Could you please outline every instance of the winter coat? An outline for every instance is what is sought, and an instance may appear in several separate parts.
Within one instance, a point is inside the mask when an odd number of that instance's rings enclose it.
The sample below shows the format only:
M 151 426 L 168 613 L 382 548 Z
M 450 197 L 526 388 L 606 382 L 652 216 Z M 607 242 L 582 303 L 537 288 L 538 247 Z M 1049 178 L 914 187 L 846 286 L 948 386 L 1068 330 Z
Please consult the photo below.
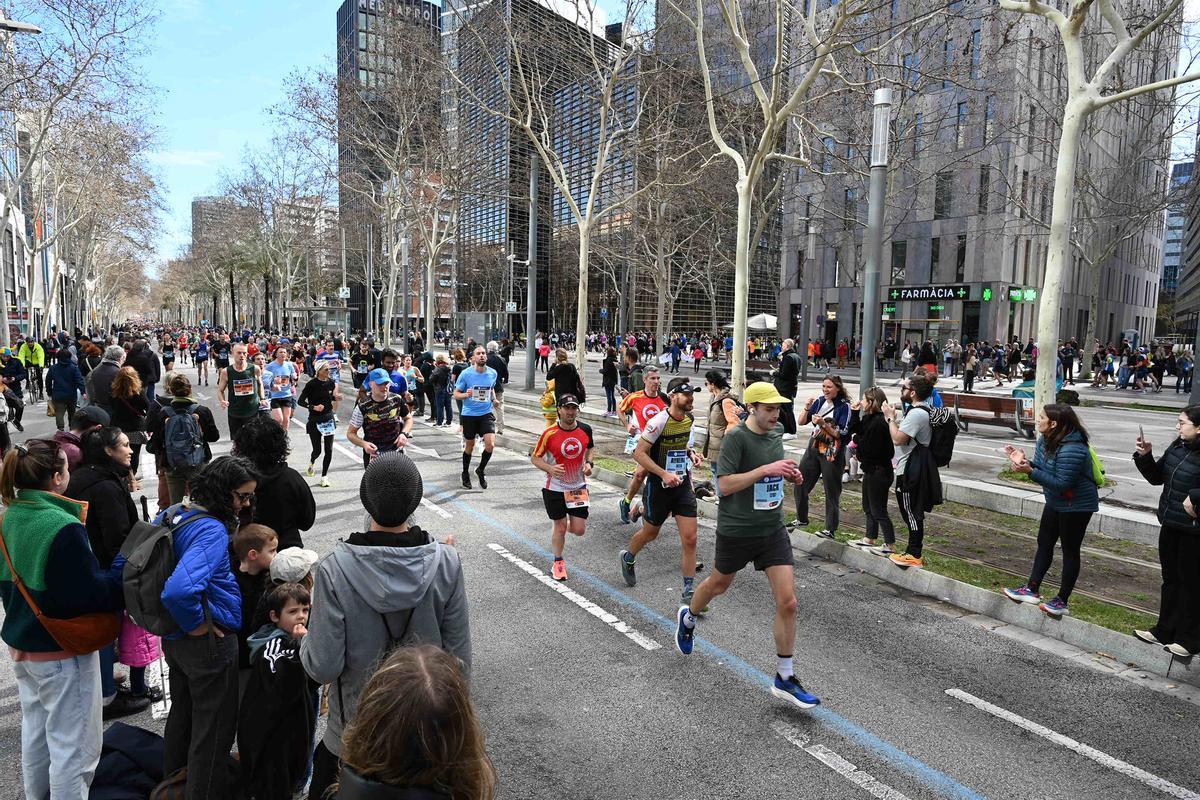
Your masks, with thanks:
M 1193 532 L 1200 530 L 1200 525 L 1183 508 L 1184 498 L 1191 497 L 1193 506 L 1200 512 L 1200 439 L 1186 443 L 1178 437 L 1156 461 L 1152 454 L 1134 456 L 1134 464 L 1150 484 L 1163 486 L 1157 510 L 1157 517 L 1162 525 Z
M 562 362 L 549 368 L 546 374 L 546 381 L 555 380 L 555 395 L 559 397 L 565 394 L 574 394 L 582 405 L 586 399 L 586 391 L 575 365 L 569 362 Z
M 90 371 L 86 378 L 87 394 L 92 404 L 99 406 L 111 413 L 111 390 L 112 384 L 121 366 L 113 361 L 103 360 L 99 365 Z
M 77 365 L 69 362 L 56 362 L 49 367 L 46 373 L 46 390 L 54 401 L 75 402 L 79 393 L 87 391 L 82 373 Z
M 185 507 L 180 504 L 171 507 L 157 516 L 155 523 L 161 523 L 169 517 L 177 524 L 173 537 L 177 565 L 164 586 L 162 601 L 181 630 L 163 638 L 174 640 L 182 638 L 206 622 L 205 607 L 210 611 L 213 622 L 230 635 L 241 627 L 241 600 L 237 583 L 230 566 L 229 551 L 232 524 L 210 517 L 190 520 L 204 509 L 196 505 Z
M 143 386 L 152 386 L 158 383 L 161 377 L 161 365 L 153 352 L 147 347 L 135 352 L 131 352 L 127 357 L 125 365 L 133 368 L 138 374 Z
M 913 505 L 924 512 L 928 512 L 945 501 L 937 463 L 929 447 L 918 444 L 910 454 L 905 464 L 905 471 L 902 477 L 904 491 L 909 494 Z
M 128 468 L 120 468 L 113 462 L 103 465 L 87 464 L 71 474 L 66 496 L 88 504 L 88 512 L 85 523 L 93 552 L 102 568 L 109 568 L 130 531 L 139 518 L 136 507 L 125 479 L 128 474 Z
M 424 787 L 401 787 L 382 783 L 361 777 L 351 768 L 343 765 L 340 772 L 338 790 L 335 800 L 449 800 L 449 796 Z
M 405 644 L 418 642 L 438 646 L 461 660 L 465 677 L 470 675 L 471 651 L 469 616 L 462 569 L 457 551 L 451 546 L 432 541 L 420 528 L 409 528 L 408 538 L 418 533 L 424 543 L 416 546 L 389 546 L 379 541 L 405 535 L 371 532 L 351 536 L 350 541 L 339 541 L 330 555 L 321 560 L 316 569 L 309 633 L 301 641 L 301 660 L 308 675 L 320 684 L 330 684 L 328 725 L 322 742 L 334 754 L 340 756 L 344 724 L 354 718 L 360 693 L 382 657 L 402 633 Z
M 1042 486 L 1047 508 L 1057 512 L 1098 512 L 1098 488 L 1093 478 L 1091 455 L 1080 431 L 1073 431 L 1064 438 L 1053 454 L 1047 454 L 1045 447 L 1045 437 L 1039 437 L 1031 463 L 1033 470 L 1030 474 L 1030 479 Z
M 316 508 L 311 488 L 298 472 L 285 464 L 280 464 L 273 470 L 261 473 L 255 492 L 255 503 L 253 509 L 253 522 L 271 527 L 277 533 L 279 550 L 291 547 L 303 547 L 300 531 L 308 531 L 315 522 Z
M 509 381 L 509 374 L 507 362 L 496 352 L 492 352 L 487 355 L 486 365 L 496 371 L 497 375 L 497 379 L 495 389 L 497 395 L 502 394 L 505 386 Z
M 773 385 L 780 394 L 787 398 L 795 399 L 801 364 L 799 355 L 792 349 L 782 355 L 779 368 L 773 377 Z
M 192 398 L 172 398 L 170 404 L 177 411 L 182 411 L 194 403 L 198 406 L 195 412 L 199 417 L 199 422 L 204 443 L 204 464 L 212 459 L 209 443 L 217 441 L 220 437 L 220 433 L 210 409 Z M 147 450 L 154 454 L 161 454 L 163 446 L 164 431 L 167 415 L 165 409 L 161 409 L 157 412 L 148 416 L 147 423 L 147 430 L 151 437 Z
M 859 462 L 864 471 L 872 471 L 879 469 L 892 467 L 892 460 L 895 454 L 895 447 L 891 436 L 889 423 L 880 411 L 862 416 L 858 410 L 852 410 L 848 431 L 856 436 L 857 447 L 856 451 Z
M 110 397 L 111 417 L 111 424 L 127 433 L 135 431 L 144 431 L 147 424 L 146 418 L 149 410 L 149 402 L 144 394 L 140 394 L 130 397 Z
M 614 357 L 606 355 L 603 360 L 600 372 L 602 376 L 602 387 L 607 388 L 616 387 L 618 380 L 616 362 Z
M 131 667 L 144 667 L 157 660 L 161 654 L 160 639 L 134 623 L 127 613 L 123 619 L 119 635 L 117 647 L 117 660 L 121 663 Z

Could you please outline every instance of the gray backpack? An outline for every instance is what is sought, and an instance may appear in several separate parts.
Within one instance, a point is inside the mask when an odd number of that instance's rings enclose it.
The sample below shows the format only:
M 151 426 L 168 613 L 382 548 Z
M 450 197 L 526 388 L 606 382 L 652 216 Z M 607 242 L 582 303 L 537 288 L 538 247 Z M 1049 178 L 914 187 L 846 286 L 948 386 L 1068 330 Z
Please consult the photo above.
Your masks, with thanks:
M 161 524 L 144 521 L 136 522 L 120 548 L 120 553 L 126 560 L 122 575 L 126 610 L 135 624 L 155 635 L 164 636 L 179 632 L 179 627 L 161 599 L 165 584 L 176 568 L 177 560 L 173 544 L 173 536 L 176 530 L 196 520 L 215 517 L 203 511 L 192 512 L 183 522 L 176 521 L 189 510 L 177 504 L 166 510 Z

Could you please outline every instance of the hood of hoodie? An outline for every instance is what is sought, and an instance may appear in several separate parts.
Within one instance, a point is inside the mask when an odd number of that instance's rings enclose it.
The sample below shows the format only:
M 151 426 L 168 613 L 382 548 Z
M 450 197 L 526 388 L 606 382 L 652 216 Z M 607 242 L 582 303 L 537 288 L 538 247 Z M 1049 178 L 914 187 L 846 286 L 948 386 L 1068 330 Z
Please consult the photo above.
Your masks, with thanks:
M 273 623 L 269 623 L 264 625 L 246 639 L 249 650 L 250 656 L 252 659 L 271 639 L 278 638 L 288 638 L 288 634 L 281 630 Z
M 71 481 L 68 489 L 72 496 L 82 495 L 98 484 L 108 481 L 112 481 L 120 488 L 124 488 L 120 477 L 112 466 L 102 465 L 86 464 L 71 474 Z
M 339 541 L 330 557 L 330 569 L 341 572 L 345 579 L 374 611 L 384 614 L 410 609 L 419 605 L 436 577 L 443 557 L 436 542 L 414 547 L 396 547 L 353 545 L 345 541 Z

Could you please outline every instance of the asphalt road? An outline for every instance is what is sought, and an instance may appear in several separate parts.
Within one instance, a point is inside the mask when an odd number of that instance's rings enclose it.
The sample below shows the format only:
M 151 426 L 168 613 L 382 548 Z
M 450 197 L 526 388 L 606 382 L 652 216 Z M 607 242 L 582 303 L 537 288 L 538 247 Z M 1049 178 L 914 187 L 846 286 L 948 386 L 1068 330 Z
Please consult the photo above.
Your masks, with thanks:
M 638 558 L 638 586 L 626 589 L 618 573 L 617 555 L 634 529 L 619 523 L 616 491 L 594 484 L 589 533 L 566 544 L 570 579 L 564 586 L 548 580 L 549 523 L 541 506 L 539 474 L 521 453 L 501 449 L 491 463 L 489 490 L 459 488 L 459 441 L 452 430 L 418 426 L 413 456 L 423 471 L 426 500 L 417 517 L 435 535 L 455 534 L 466 572 L 475 650 L 473 689 L 504 798 L 1002 798 L 1200 798 L 1200 762 L 1195 757 L 1196 707 L 1067 661 L 900 597 L 884 585 L 832 563 L 797 556 L 796 588 L 800 606 L 796 663 L 798 675 L 824 702 L 817 711 L 801 712 L 771 697 L 768 686 L 776 660 L 770 630 L 773 608 L 764 576 L 745 572 L 700 624 L 695 652 L 686 658 L 674 649 L 672 618 L 679 600 L 678 541 L 672 526 Z M 357 495 L 362 463 L 344 439 L 346 404 L 329 489 L 315 488 L 320 518 L 304 542 L 323 554 L 362 523 Z M 9 659 L 0 659 L 0 797 L 19 797 L 19 712 Z M 40 407 L 28 409 L 26 436 L 46 435 L 53 426 Z M 297 426 L 290 463 L 301 471 L 307 463 L 307 438 Z M 699 557 L 711 563 L 714 528 L 702 520 Z M 198 392 L 226 427 L 212 395 L 216 383 Z M 128 721 L 161 729 L 161 721 L 146 713 Z

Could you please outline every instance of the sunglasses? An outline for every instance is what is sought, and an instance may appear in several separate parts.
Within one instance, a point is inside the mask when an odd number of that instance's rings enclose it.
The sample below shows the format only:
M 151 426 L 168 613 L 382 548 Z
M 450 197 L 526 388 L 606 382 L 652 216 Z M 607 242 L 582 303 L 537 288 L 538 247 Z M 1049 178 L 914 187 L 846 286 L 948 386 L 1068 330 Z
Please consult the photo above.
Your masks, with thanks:
M 252 502 L 255 496 L 255 492 L 234 492 L 237 499 L 244 504 L 248 504 Z

